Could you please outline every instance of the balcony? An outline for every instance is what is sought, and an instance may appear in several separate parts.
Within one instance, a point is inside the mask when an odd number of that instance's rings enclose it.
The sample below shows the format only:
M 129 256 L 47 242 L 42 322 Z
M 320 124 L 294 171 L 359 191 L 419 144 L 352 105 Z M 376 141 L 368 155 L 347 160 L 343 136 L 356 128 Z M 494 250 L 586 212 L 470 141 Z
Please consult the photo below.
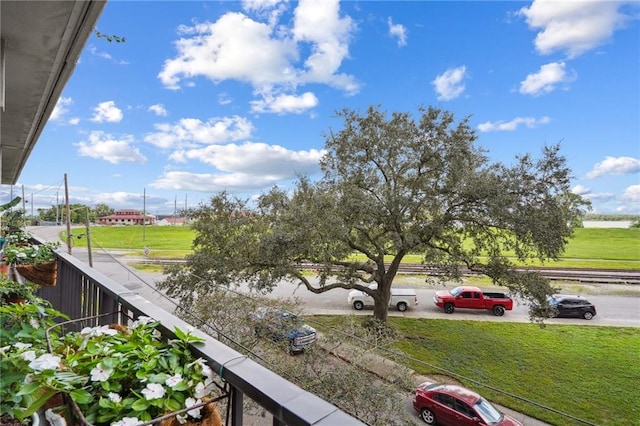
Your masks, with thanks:
M 271 418 L 260 419 L 260 424 L 285 425 L 362 425 L 363 423 L 324 400 L 302 389 L 259 364 L 204 333 L 198 334 L 206 340 L 203 344 L 192 345 L 193 355 L 207 360 L 209 365 L 229 387 L 229 417 L 231 425 L 258 424 L 245 413 L 245 398 L 252 400 L 270 414 Z M 172 331 L 175 327 L 186 330 L 194 327 L 139 295 L 132 292 L 69 254 L 59 252 L 57 286 L 41 288 L 39 295 L 52 303 L 54 308 L 66 314 L 72 319 L 90 318 L 70 326 L 78 327 L 117 324 L 127 325 L 131 318 L 145 315 L 161 322 L 158 328 L 166 339 L 176 338 Z

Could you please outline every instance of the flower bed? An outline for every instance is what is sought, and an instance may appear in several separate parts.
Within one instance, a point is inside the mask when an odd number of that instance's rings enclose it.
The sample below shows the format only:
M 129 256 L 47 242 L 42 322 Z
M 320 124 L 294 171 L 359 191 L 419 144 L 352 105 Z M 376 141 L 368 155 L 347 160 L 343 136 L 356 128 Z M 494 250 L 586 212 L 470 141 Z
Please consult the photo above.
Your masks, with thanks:
M 214 380 L 214 374 L 204 360 L 193 358 L 189 345 L 202 339 L 175 328 L 176 339 L 165 343 L 156 329 L 158 322 L 146 317 L 139 317 L 129 328 L 117 325 L 85 328 L 79 332 L 60 334 L 58 325 L 49 328 L 45 339 L 37 339 L 42 333 L 43 324 L 37 324 L 25 338 L 17 338 L 12 342 L 3 342 L 0 351 L 2 356 L 0 386 L 2 390 L 2 410 L 19 419 L 24 419 L 43 407 L 47 400 L 57 394 L 64 394 L 74 409 L 76 421 L 86 424 L 125 426 L 148 422 L 164 417 L 164 425 L 174 422 L 178 424 L 203 422 L 205 416 L 210 425 L 222 424 L 214 401 L 228 397 Z

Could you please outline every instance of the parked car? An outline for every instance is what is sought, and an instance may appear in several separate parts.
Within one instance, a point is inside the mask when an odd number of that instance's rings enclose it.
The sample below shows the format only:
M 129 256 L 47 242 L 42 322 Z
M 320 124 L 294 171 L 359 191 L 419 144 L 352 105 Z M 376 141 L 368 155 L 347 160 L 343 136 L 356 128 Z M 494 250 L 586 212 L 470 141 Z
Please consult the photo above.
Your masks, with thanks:
M 596 314 L 596 307 L 584 297 L 575 295 L 558 294 L 554 294 L 547 299 L 548 304 L 554 309 L 555 317 L 570 317 L 583 318 L 590 321 Z
M 430 382 L 424 382 L 418 386 L 414 394 L 413 406 L 424 422 L 430 425 L 453 426 L 479 426 L 483 425 L 500 426 L 524 426 L 520 422 L 504 414 L 490 402 L 475 392 L 460 386 Z
M 491 310 L 496 316 L 500 316 L 504 315 L 505 311 L 513 309 L 513 300 L 504 293 L 494 292 L 484 292 L 477 287 L 469 286 L 458 286 L 451 290 L 447 291 L 437 291 L 434 296 L 434 304 L 438 307 L 442 308 L 444 312 L 450 314 L 454 312 L 456 308 L 471 309 L 482 309 Z
M 284 310 L 273 308 L 260 308 L 251 314 L 249 318 L 253 326 L 256 335 L 262 337 L 266 337 L 276 342 L 285 343 L 287 351 L 292 354 L 295 353 L 300 353 L 315 343 L 317 339 L 317 333 L 314 328 L 304 323 L 302 318 L 293 313 Z
M 418 301 L 416 291 L 413 289 L 392 288 L 391 289 L 391 295 L 389 303 L 389 307 L 394 307 L 398 309 L 398 311 L 403 312 L 407 310 L 409 306 L 414 306 L 418 305 Z M 374 299 L 366 293 L 362 291 L 354 289 L 349 292 L 347 300 L 348 304 L 357 310 L 361 310 L 366 306 L 374 306 Z M 371 290 L 376 290 L 378 284 L 374 283 L 368 286 Z

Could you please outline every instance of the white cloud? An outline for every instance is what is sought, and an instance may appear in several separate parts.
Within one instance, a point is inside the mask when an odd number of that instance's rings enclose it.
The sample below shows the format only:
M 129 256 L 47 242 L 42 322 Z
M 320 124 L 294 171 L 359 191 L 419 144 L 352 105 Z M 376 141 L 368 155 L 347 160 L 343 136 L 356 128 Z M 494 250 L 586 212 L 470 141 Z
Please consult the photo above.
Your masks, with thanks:
M 74 117 L 70 119 L 69 118 L 68 123 L 72 125 L 76 125 L 79 124 L 80 120 L 78 117 Z
M 191 190 L 201 192 L 216 192 L 224 190 L 237 191 L 259 191 L 284 181 L 294 179 L 301 175 L 312 175 L 320 171 L 319 162 L 325 151 L 312 149 L 307 151 L 293 151 L 280 146 L 261 143 L 247 142 L 243 144 L 212 145 L 199 149 L 184 150 L 173 153 L 170 158 L 177 162 L 186 162 L 192 160 L 197 160 L 214 168 L 215 172 L 195 173 L 177 170 L 168 171 L 151 185 L 155 187 L 169 189 Z
M 591 200 L 604 201 L 608 201 L 613 200 L 616 198 L 616 194 L 612 193 L 605 192 L 601 193 L 593 193 L 591 192 L 586 194 L 582 195 L 585 199 Z
M 460 67 L 449 69 L 442 74 L 437 76 L 432 82 L 434 86 L 435 90 L 438 95 L 438 100 L 451 100 L 456 98 L 464 92 L 465 88 L 463 81 L 466 77 L 466 66 L 460 66 Z
M 626 188 L 622 196 L 623 199 L 633 201 L 640 201 L 640 185 L 633 185 Z
M 484 123 L 479 124 L 478 128 L 481 132 L 502 131 L 513 131 L 517 129 L 520 125 L 524 125 L 529 128 L 534 128 L 541 124 L 546 124 L 550 122 L 550 118 L 545 116 L 538 119 L 531 117 L 517 117 L 508 122 L 501 121 L 493 122 L 488 121 Z
M 226 105 L 232 103 L 233 100 L 232 99 L 229 95 L 228 93 L 222 93 L 218 95 L 218 103 L 221 105 Z
M 166 108 L 161 104 L 153 104 L 155 105 L 151 105 L 148 109 L 148 111 L 154 112 L 156 115 L 166 117 L 168 113 L 167 112 Z
M 213 118 L 205 122 L 198 119 L 190 118 L 185 118 L 172 125 L 167 123 L 159 124 L 155 125 L 157 132 L 147 135 L 144 140 L 147 142 L 164 149 L 177 149 L 185 147 L 191 147 L 201 144 L 217 144 L 246 139 L 251 136 L 253 130 L 253 126 L 250 121 L 242 117 L 236 116 L 231 117 Z
M 567 83 L 575 80 L 575 76 L 568 76 L 565 69 L 565 62 L 553 62 L 541 66 L 540 70 L 536 73 L 528 75 L 525 80 L 520 83 L 520 93 L 536 96 L 545 93 L 549 93 L 556 89 L 556 85 L 563 83 Z
M 91 119 L 91 121 L 98 122 L 119 122 L 122 120 L 123 116 L 122 110 L 115 106 L 115 101 L 106 101 L 97 105 L 94 109 L 94 114 Z
M 57 121 L 62 119 L 65 114 L 69 111 L 69 107 L 73 104 L 72 98 L 68 97 L 60 97 L 57 102 L 50 116 L 50 120 Z
M 86 49 L 95 56 L 111 61 L 117 64 L 123 65 L 127 65 L 128 63 L 127 61 L 123 60 L 118 60 L 112 57 L 112 55 L 104 51 L 99 51 L 93 44 Z
M 123 135 L 119 140 L 110 135 L 101 131 L 94 131 L 89 134 L 87 142 L 83 141 L 75 144 L 78 148 L 79 155 L 104 160 L 110 163 L 115 164 L 124 162 L 137 163 L 145 163 L 147 160 L 133 144 L 134 140 L 133 136 L 129 135 Z
M 546 55 L 558 51 L 566 52 L 569 58 L 574 58 L 609 41 L 612 37 L 614 31 L 624 26 L 627 21 L 635 18 L 630 15 L 625 15 L 620 9 L 626 4 L 632 4 L 632 1 L 616 1 L 612 0 L 600 1 L 589 0 L 585 1 L 562 1 L 534 0 L 531 6 L 520 9 L 519 14 L 525 16 L 527 23 L 531 28 L 540 30 L 535 39 L 536 50 L 541 54 Z
M 632 157 L 611 157 L 607 156 L 604 161 L 597 163 L 591 171 L 586 174 L 587 178 L 592 179 L 608 175 L 622 175 L 636 173 L 640 172 L 640 160 Z
M 286 179 L 293 178 L 297 175 L 307 175 L 319 172 L 319 162 L 324 153 L 323 151 L 312 149 L 308 151 L 293 151 L 277 145 L 269 145 L 262 143 L 247 142 L 241 145 L 232 144 L 224 145 L 211 145 L 204 148 L 180 151 L 170 157 L 179 161 L 190 160 L 197 160 L 210 165 L 221 171 L 230 172 L 252 174 L 256 176 L 267 175 L 279 179 Z
M 196 77 L 205 77 L 216 83 L 230 79 L 250 83 L 257 94 L 294 93 L 297 86 L 309 83 L 320 83 L 336 87 L 350 94 L 356 93 L 360 88 L 353 76 L 338 72 L 348 53 L 350 38 L 355 27 L 350 17 L 340 17 L 338 0 L 302 0 L 296 4 L 293 22 L 291 28 L 273 21 L 273 14 L 268 22 L 257 21 L 241 13 L 226 13 L 215 22 L 200 23 L 190 27 L 184 26 L 180 27 L 181 37 L 175 44 L 178 54 L 165 62 L 157 78 L 169 89 L 178 89 Z M 271 7 L 281 7 L 285 5 L 267 1 L 244 2 L 245 10 L 261 10 Z M 303 57 L 301 52 L 309 52 L 308 56 Z
M 591 191 L 591 189 L 587 187 L 585 187 L 581 185 L 577 185 L 571 190 L 572 192 L 573 193 L 579 195 L 585 195 L 590 193 Z
M 267 175 L 257 176 L 259 175 L 237 173 L 231 174 L 199 173 L 193 173 L 181 171 L 169 171 L 149 185 L 152 187 L 164 189 L 216 193 L 224 190 L 235 191 L 253 191 L 272 186 L 278 182 L 278 179 Z
M 286 113 L 302 113 L 314 107 L 318 104 L 318 99 L 312 92 L 307 92 L 299 96 L 292 95 L 266 96 L 262 100 L 258 100 L 250 102 L 252 107 L 251 110 L 254 112 L 266 113 L 264 112 L 281 114 Z
M 407 43 L 407 30 L 403 25 L 399 24 L 393 24 L 391 17 L 388 17 L 387 21 L 389 28 L 389 34 L 394 37 L 397 37 L 398 41 L 398 46 L 405 46 Z

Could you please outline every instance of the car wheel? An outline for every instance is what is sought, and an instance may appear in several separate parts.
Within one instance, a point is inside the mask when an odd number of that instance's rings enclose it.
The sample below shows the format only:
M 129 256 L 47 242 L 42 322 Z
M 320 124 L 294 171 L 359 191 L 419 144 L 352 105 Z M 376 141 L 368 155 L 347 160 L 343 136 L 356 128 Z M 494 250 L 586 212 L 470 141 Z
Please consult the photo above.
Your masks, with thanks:
M 399 302 L 397 305 L 397 307 L 398 311 L 403 312 L 405 312 L 406 311 L 408 307 L 406 303 L 404 302 Z
M 364 306 L 363 302 L 359 301 L 355 301 L 353 304 L 354 309 L 358 310 L 362 310 Z
M 591 320 L 593 317 L 594 316 L 592 312 L 588 311 L 587 311 L 583 313 L 583 318 L 586 320 Z
M 454 304 L 448 303 L 444 305 L 444 312 L 448 314 L 450 314 L 454 312 L 455 308 Z
M 497 305 L 493 307 L 493 312 L 495 316 L 503 316 L 505 312 L 505 308 L 504 307 L 500 305 Z
M 435 425 L 436 423 L 435 416 L 432 411 L 427 408 L 423 408 L 420 412 L 420 416 L 423 421 L 427 424 L 431 425 Z

